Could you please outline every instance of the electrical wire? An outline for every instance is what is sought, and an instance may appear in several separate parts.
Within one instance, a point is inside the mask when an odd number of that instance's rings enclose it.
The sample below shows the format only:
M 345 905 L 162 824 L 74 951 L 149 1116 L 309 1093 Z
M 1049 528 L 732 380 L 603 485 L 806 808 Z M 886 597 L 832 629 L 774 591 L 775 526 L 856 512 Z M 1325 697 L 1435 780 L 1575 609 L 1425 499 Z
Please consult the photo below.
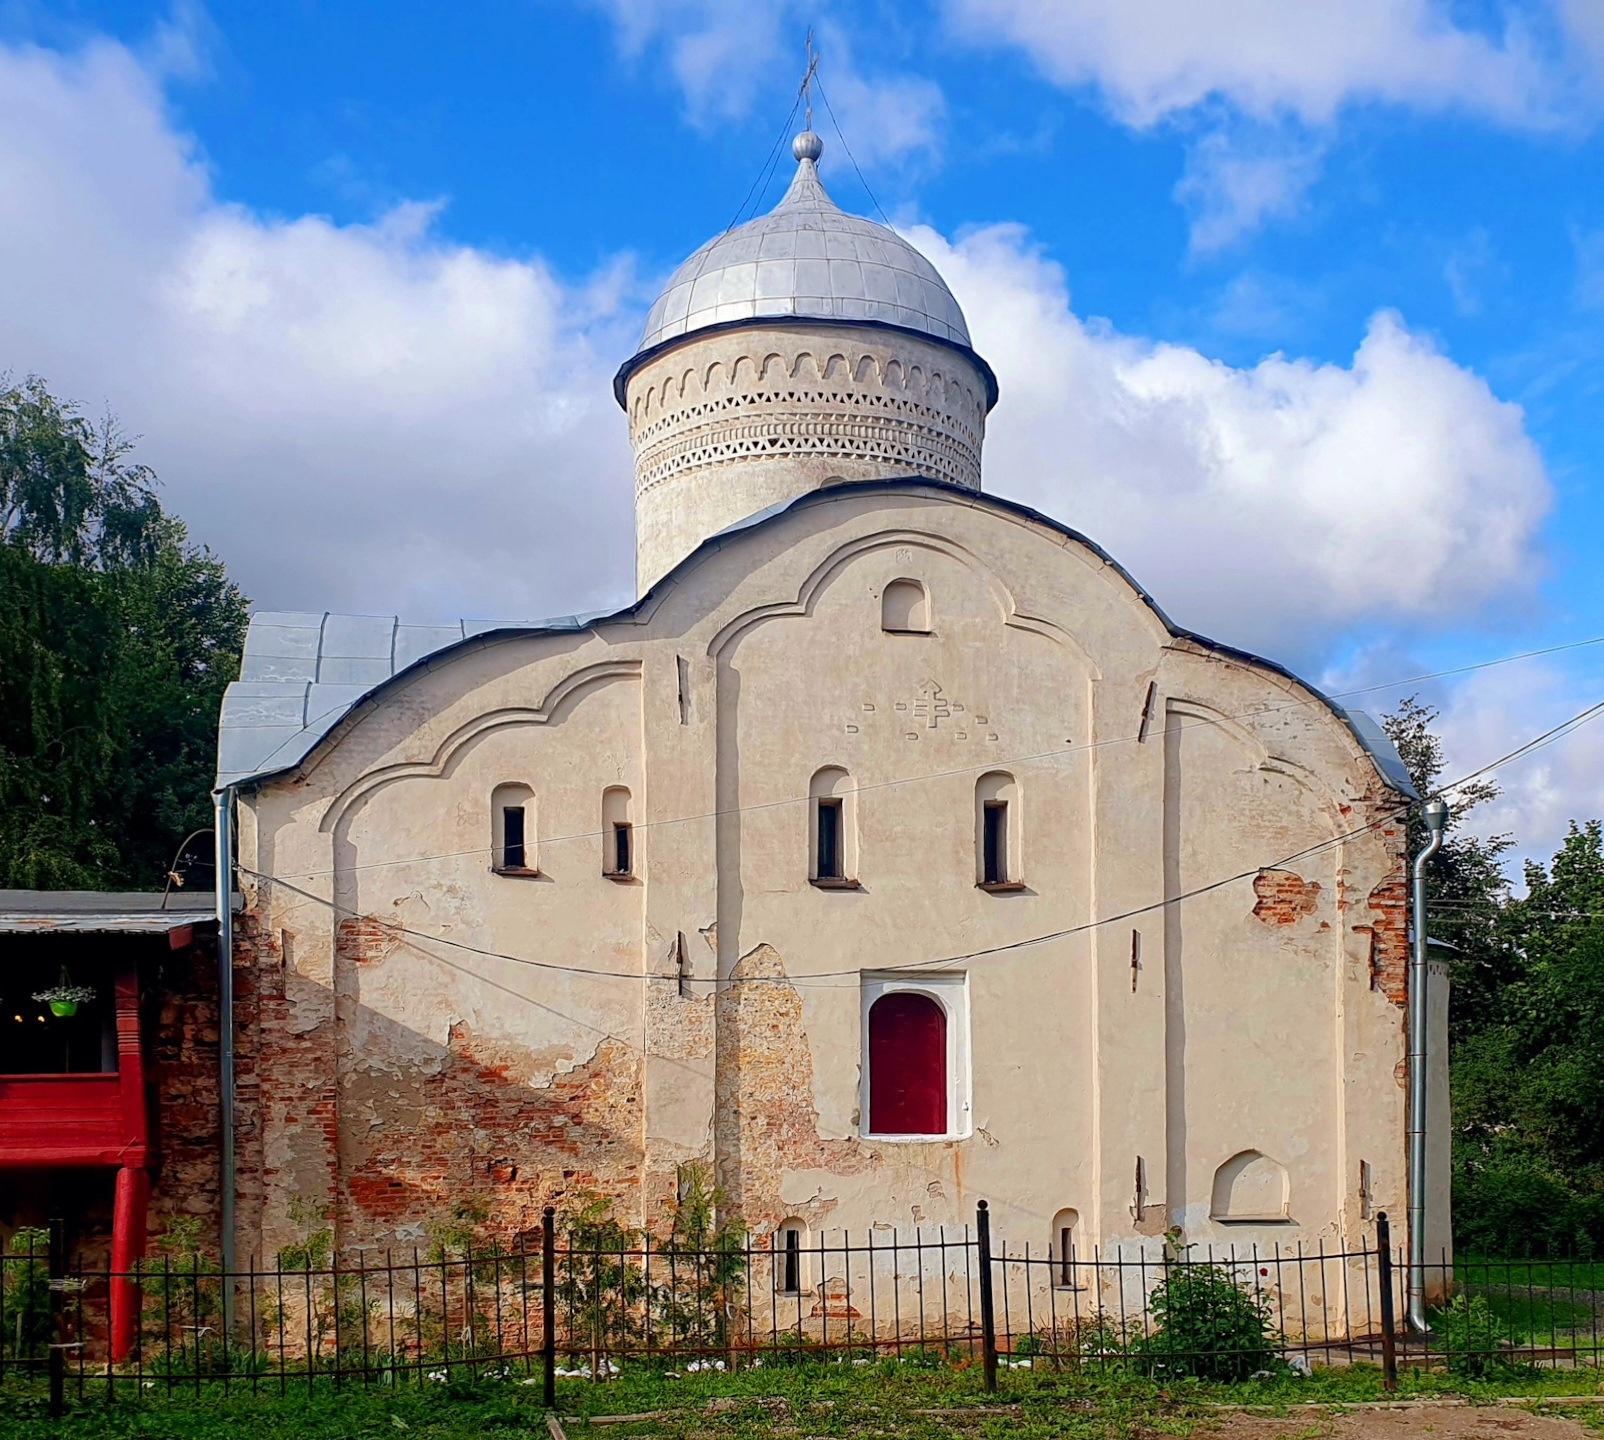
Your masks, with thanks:
M 1306 698 L 1265 705 L 1226 716 L 1190 720 L 1168 728 L 1179 731 L 1268 716 L 1384 690 L 1389 690 L 1557 653 L 1604 644 L 1604 635 L 1535 650 L 1522 652 L 1452 668 L 1328 694 L 1318 693 Z M 858 785 L 851 793 L 862 794 L 923 782 L 1016 767 L 1144 740 L 1142 732 L 1079 744 L 1066 744 L 1053 750 L 1002 758 L 993 757 L 974 765 L 951 768 Z M 676 817 L 637 822 L 632 828 L 641 832 L 809 803 L 809 795 L 795 795 Z M 336 869 L 284 872 L 289 876 L 302 879 L 489 855 L 494 846 L 477 846 L 468 849 L 367 862 Z M 605 838 L 605 830 L 588 830 L 538 838 L 542 848 L 573 841 Z
M 843 148 L 872 204 L 888 228 L 894 228 L 892 222 L 879 202 L 854 156 L 834 112 L 822 83 L 815 77 L 814 83 L 818 86 L 820 98 L 824 100 L 826 110 Z
M 802 98 L 801 88 L 781 128 L 779 135 L 771 149 L 767 158 L 731 220 L 722 233 L 727 234 L 739 224 L 748 206 L 756 196 L 759 202 L 766 190 L 778 161 L 782 146 L 790 134 L 791 127 Z
M 1081 934 L 1157 911 L 1289 865 L 1397 820 L 1411 808 L 1412 801 L 1390 807 L 1363 825 L 1272 861 L 1152 903 L 1063 929 L 968 952 L 899 965 L 904 971 L 949 966 L 1009 953 Z M 861 967 L 835 971 L 816 971 L 803 978 L 754 976 L 730 977 L 653 976 L 636 971 L 623 972 L 599 970 L 506 954 L 442 936 L 425 934 L 395 922 L 380 921 L 388 931 L 490 958 L 594 979 L 611 978 L 632 980 L 663 979 L 706 985 L 770 981 L 800 988 L 852 988 L 847 985 L 817 986 L 817 981 L 860 976 Z M 1437 791 L 1446 794 L 1481 776 L 1517 760 L 1572 732 L 1604 711 L 1603 700 Z M 236 862 L 238 871 L 260 882 L 280 887 L 332 911 L 337 917 L 360 918 L 362 913 Z

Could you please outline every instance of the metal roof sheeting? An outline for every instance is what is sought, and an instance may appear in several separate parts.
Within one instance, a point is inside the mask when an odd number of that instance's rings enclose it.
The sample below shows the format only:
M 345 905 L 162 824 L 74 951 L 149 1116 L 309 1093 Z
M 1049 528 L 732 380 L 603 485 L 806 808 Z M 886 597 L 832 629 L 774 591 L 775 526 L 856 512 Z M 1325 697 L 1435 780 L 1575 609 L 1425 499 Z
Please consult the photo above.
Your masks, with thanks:
M 144 892 L 52 891 L 0 890 L 0 933 L 129 933 L 160 934 L 188 926 L 215 922 L 217 916 L 212 897 Z M 242 897 L 236 893 L 233 898 L 234 909 L 241 909 Z
M 712 326 L 738 320 L 773 317 L 817 318 L 889 324 L 967 348 L 971 343 L 963 312 L 933 264 L 890 228 L 840 210 L 824 189 L 812 159 L 803 158 L 785 196 L 773 211 L 707 241 L 679 267 L 650 311 L 638 349 L 643 352 L 669 340 Z
M 227 688 L 221 711 L 216 786 L 220 788 L 293 768 L 366 696 L 404 670 L 476 637 L 499 633 L 547 633 L 580 630 L 601 616 L 570 615 L 534 621 L 460 620 L 442 624 L 407 624 L 394 617 L 343 615 L 326 612 L 260 612 L 251 617 L 238 680 Z

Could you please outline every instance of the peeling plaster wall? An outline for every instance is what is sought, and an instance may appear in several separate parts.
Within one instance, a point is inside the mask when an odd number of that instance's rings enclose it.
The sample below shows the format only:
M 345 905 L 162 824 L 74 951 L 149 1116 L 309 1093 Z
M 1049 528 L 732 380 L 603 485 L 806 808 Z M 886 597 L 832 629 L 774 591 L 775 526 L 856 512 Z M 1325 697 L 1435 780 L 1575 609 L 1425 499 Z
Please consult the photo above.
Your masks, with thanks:
M 789 1217 L 816 1229 L 964 1225 L 984 1195 L 1006 1241 L 1046 1245 L 1055 1213 L 1076 1209 L 1084 1246 L 1151 1239 L 1173 1222 L 1199 1241 L 1280 1243 L 1356 1234 L 1379 1207 L 1403 1215 L 1402 824 L 1364 828 L 1398 804 L 1345 725 L 1292 679 L 1170 634 L 1123 577 L 1087 547 L 1026 518 L 940 491 L 826 492 L 766 524 L 723 540 L 658 590 L 648 611 L 579 635 L 513 637 L 443 657 L 371 699 L 300 770 L 247 796 L 241 859 L 269 877 L 250 894 L 258 986 L 258 1205 L 240 1209 L 249 1245 L 267 1254 L 305 1232 L 309 1206 L 349 1245 L 407 1243 L 447 1224 L 465 1203 L 499 1234 L 528 1230 L 545 1202 L 601 1192 L 630 1223 L 660 1224 L 685 1161 L 706 1163 L 760 1234 Z M 862 1140 L 861 973 L 928 967 L 967 974 L 971 1108 L 947 1139 Z M 808 883 L 808 779 L 824 765 L 849 774 L 858 888 L 825 890 Z M 975 781 L 994 768 L 1015 777 L 1022 889 L 994 894 L 975 884 Z M 1284 1220 L 1247 1224 L 1210 1214 L 1215 1171 L 1249 1148 L 1287 1169 L 1291 1200 Z M 538 878 L 491 871 L 490 792 L 509 781 L 531 787 Z M 635 819 L 637 878 L 622 884 L 601 874 L 600 794 L 627 785 Z M 882 632 L 879 595 L 897 577 L 921 580 L 931 595 L 931 634 Z

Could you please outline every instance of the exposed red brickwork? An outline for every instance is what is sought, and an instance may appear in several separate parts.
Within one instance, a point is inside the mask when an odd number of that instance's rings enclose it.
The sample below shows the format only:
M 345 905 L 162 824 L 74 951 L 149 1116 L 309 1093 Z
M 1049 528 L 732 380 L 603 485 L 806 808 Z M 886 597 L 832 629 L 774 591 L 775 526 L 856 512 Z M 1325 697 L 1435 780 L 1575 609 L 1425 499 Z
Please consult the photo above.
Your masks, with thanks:
M 459 1026 L 453 1028 L 448 1055 L 439 1070 L 355 1074 L 341 1097 L 350 1116 L 384 1114 L 383 1125 L 349 1124 L 342 1139 L 341 1245 L 387 1243 L 408 1226 L 411 1234 L 443 1228 L 471 1209 L 491 1233 L 511 1237 L 537 1229 L 543 1206 L 581 1195 L 606 1195 L 631 1208 L 641 1172 L 641 1065 L 639 1053 L 621 1042 L 606 1040 L 585 1063 L 543 1085 L 520 1073 L 528 1056 L 500 1055 Z
M 732 980 L 760 979 L 763 983 L 733 984 L 720 992 L 717 1030 L 716 1109 L 718 1179 L 728 1193 L 740 1196 L 742 1217 L 752 1227 L 765 1228 L 800 1212 L 781 1198 L 780 1183 L 785 1171 L 827 1171 L 842 1175 L 861 1173 L 879 1163 L 876 1149 L 856 1140 L 830 1140 L 820 1137 L 814 1100 L 811 1051 L 803 1022 L 802 1002 L 777 953 L 765 944 L 740 960 L 732 972 Z M 800 1211 L 811 1225 L 821 1225 L 831 1205 L 826 1195 Z
M 1290 925 L 1315 912 L 1321 887 L 1318 882 L 1305 880 L 1294 872 L 1282 870 L 1263 870 L 1254 878 L 1253 887 L 1257 898 L 1253 910 L 1254 916 L 1265 923 L 1275 925 Z
M 219 1029 L 217 954 L 215 939 L 174 954 L 154 977 L 153 1021 L 147 1033 L 147 1050 L 158 1161 L 150 1200 L 150 1233 L 159 1236 L 174 1216 L 196 1217 L 202 1221 L 201 1240 L 209 1249 L 217 1245 L 220 1192 Z
M 339 960 L 357 964 L 376 963 L 388 957 L 401 941 L 405 933 L 402 927 L 373 916 L 365 915 L 341 920 L 337 928 L 336 947 Z
M 194 944 L 141 959 L 141 1020 L 153 1144 L 148 1230 L 155 1248 L 174 1221 L 198 1222 L 197 1243 L 214 1254 L 220 1241 L 220 1075 L 217 949 L 215 938 L 203 934 Z M 255 1018 L 257 989 L 252 962 L 259 940 L 247 916 L 237 928 L 235 981 L 238 1123 L 236 1138 L 243 1192 L 253 1171 L 251 1148 L 255 1107 Z M 112 1169 L 73 1175 L 70 1190 L 82 1203 L 52 1209 L 73 1216 L 71 1244 L 87 1266 L 106 1263 L 110 1253 Z
M 1370 967 L 1372 988 L 1382 991 L 1393 1004 L 1403 1006 L 1406 1001 L 1409 952 L 1408 933 L 1408 887 L 1401 854 L 1394 874 L 1371 892 L 1368 898 L 1370 923 L 1353 926 L 1357 932 L 1368 932 L 1370 939 Z

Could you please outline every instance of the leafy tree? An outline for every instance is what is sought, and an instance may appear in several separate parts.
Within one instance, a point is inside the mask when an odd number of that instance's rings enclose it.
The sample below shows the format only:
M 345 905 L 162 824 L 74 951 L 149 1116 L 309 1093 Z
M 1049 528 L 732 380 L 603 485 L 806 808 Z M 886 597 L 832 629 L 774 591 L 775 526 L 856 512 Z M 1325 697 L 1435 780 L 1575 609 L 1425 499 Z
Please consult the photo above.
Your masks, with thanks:
M 1526 896 L 1509 901 L 1502 917 L 1506 978 L 1482 1026 L 1458 1038 L 1453 1053 L 1456 1238 L 1462 1246 L 1485 1253 L 1580 1250 L 1589 1254 L 1604 1237 L 1604 832 L 1597 820 L 1571 828 L 1549 865 L 1526 863 Z
M 1502 859 L 1514 842 L 1509 835 L 1486 837 L 1465 833 L 1461 827 L 1468 812 L 1499 795 L 1497 783 L 1484 777 L 1454 790 L 1444 844 L 1427 868 L 1426 887 L 1431 936 L 1451 944 L 1451 1033 L 1456 1037 L 1481 1029 L 1496 1011 L 1500 992 L 1513 976 L 1511 958 L 1503 931 L 1504 909 L 1510 895 Z M 1382 721 L 1422 798 L 1435 794 L 1442 787 L 1445 763 L 1440 739 L 1431 727 L 1440 712 L 1410 696 Z M 1409 813 L 1409 853 L 1412 858 L 1428 841 L 1425 827 L 1417 807 Z
M 215 555 L 190 543 L 183 524 L 161 510 L 150 468 L 131 461 L 132 445 L 109 417 L 96 426 L 34 376 L 17 385 L 0 376 L 0 888 L 158 888 L 182 838 L 208 823 L 216 719 L 224 687 L 234 677 L 247 619 L 247 603 Z

